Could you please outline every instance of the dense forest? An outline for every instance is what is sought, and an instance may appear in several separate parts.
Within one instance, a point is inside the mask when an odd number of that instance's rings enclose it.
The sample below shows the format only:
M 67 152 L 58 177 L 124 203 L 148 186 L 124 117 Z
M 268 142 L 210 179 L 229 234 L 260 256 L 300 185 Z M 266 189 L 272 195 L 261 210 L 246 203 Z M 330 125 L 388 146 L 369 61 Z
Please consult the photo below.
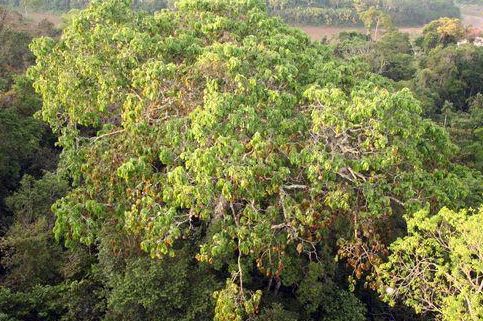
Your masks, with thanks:
M 180 321 L 483 321 L 483 128 L 483 47 L 477 44 L 482 31 L 463 25 L 451 0 L 398 1 L 264 1 L 260 0 L 96 1 L 3 1 L 0 19 L 0 321 L 140 320 Z M 368 32 L 343 32 L 331 40 L 313 41 L 301 31 L 288 25 L 295 7 L 309 11 L 318 6 L 337 14 L 348 11 Z M 59 28 L 45 20 L 35 24 L 13 8 L 71 11 Z M 427 23 L 416 40 L 397 29 L 397 24 Z

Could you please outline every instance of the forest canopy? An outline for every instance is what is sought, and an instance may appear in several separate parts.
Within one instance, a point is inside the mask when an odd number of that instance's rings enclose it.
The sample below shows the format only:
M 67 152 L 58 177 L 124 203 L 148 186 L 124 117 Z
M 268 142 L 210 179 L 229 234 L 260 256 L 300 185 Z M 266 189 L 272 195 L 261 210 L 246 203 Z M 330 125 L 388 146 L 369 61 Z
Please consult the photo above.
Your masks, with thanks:
M 416 40 L 396 29 L 381 1 L 324 1 L 323 6 L 343 9 L 353 6 L 368 32 L 342 32 L 337 39 L 314 41 L 273 14 L 279 2 L 258 0 L 181 0 L 157 7 L 158 1 L 99 0 L 88 4 L 72 1 L 18 1 L 30 11 L 35 6 L 87 8 L 70 12 L 60 30 L 46 20 L 36 23 L 17 12 L 0 7 L 0 244 L 0 320 L 17 321 L 146 321 L 280 321 L 478 321 L 483 319 L 482 212 L 483 47 L 477 47 L 478 31 L 464 26 L 459 19 L 445 17 L 429 22 Z M 284 10 L 301 1 L 284 1 Z M 306 7 L 323 3 L 312 0 Z
M 337 262 L 348 264 L 355 278 L 376 289 L 377 268 L 388 254 L 388 244 L 403 232 L 402 214 L 409 215 L 423 207 L 434 213 L 445 205 L 457 209 L 481 204 L 481 173 L 451 161 L 457 149 L 444 129 L 423 116 L 423 107 L 408 88 L 399 90 L 391 81 L 373 73 L 366 63 L 337 59 L 329 46 L 310 41 L 305 34 L 268 15 L 264 2 L 255 0 L 178 0 L 175 10 L 164 10 L 152 14 L 132 10 L 130 0 L 97 1 L 73 17 L 59 39 L 39 38 L 31 46 L 37 61 L 28 74 L 44 103 L 40 115 L 58 135 L 62 151 L 58 172 L 72 183 L 68 192 L 53 205 L 56 238 L 72 247 L 79 243 L 98 247 L 100 254 L 124 259 L 131 274 L 110 280 L 121 291 L 112 293 L 108 303 L 120 316 L 127 291 L 136 291 L 134 278 L 142 278 L 146 266 L 139 249 L 166 264 L 174 259 L 189 274 L 207 269 L 211 276 L 199 297 L 205 301 L 207 293 L 215 298 L 211 312 L 216 320 L 272 319 L 272 313 L 308 320 L 360 320 L 366 311 L 360 301 L 335 280 L 344 275 Z M 295 293 L 296 304 L 288 304 L 279 293 Z M 184 311 L 183 318 L 191 320 L 197 304 Z M 324 296 L 341 297 L 330 306 L 322 302 Z

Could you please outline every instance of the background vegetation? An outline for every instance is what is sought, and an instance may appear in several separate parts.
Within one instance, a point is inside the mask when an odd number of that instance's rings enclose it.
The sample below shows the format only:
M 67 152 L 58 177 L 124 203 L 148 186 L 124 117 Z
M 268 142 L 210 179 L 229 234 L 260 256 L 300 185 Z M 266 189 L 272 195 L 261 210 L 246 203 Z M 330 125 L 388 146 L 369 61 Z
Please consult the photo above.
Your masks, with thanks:
M 360 24 L 359 13 L 372 7 L 385 11 L 397 25 L 421 25 L 442 17 L 460 17 L 460 12 L 453 0 L 400 0 L 396 1 L 390 0 L 266 0 L 267 8 L 271 14 L 278 15 L 289 23 L 316 25 L 343 25 Z M 89 2 L 88 0 L 0 0 L 0 4 L 24 8 L 26 13 L 28 8 L 38 10 L 44 10 L 65 11 L 84 8 Z M 133 7 L 150 11 L 174 6 L 174 0 L 134 0 Z M 474 3 L 472 2 L 464 1 L 460 3 Z
M 294 0 L 290 1 L 282 0 L 269 0 L 272 12 L 282 17 L 291 23 L 317 25 L 318 24 L 349 24 L 360 23 L 358 12 L 359 13 L 373 7 L 386 12 L 391 18 L 395 24 L 408 26 L 424 24 L 441 17 L 459 17 L 459 10 L 452 0 L 424 0 L 420 1 L 408 0 L 393 1 L 389 0 L 318 0 L 314 1 L 310 0 Z

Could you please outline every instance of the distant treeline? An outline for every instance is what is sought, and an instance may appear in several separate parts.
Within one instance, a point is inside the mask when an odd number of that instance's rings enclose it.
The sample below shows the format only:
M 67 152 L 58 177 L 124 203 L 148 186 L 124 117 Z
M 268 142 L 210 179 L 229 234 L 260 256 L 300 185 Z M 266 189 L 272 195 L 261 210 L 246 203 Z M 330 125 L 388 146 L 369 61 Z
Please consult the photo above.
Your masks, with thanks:
M 332 25 L 342 25 L 359 23 L 357 13 L 353 8 L 347 7 L 340 8 L 326 7 L 311 7 L 313 6 L 302 7 L 296 6 L 298 7 L 287 8 L 283 10 L 273 10 L 274 14 L 281 17 L 288 22 L 300 24 L 319 25 L 323 24 Z
M 350 25 L 359 23 L 358 12 L 373 7 L 380 9 L 389 13 L 394 23 L 398 25 L 421 25 L 442 17 L 459 17 L 460 13 L 453 0 L 267 0 L 268 7 L 272 14 L 279 16 L 289 23 L 319 25 L 329 24 L 334 25 Z M 27 7 L 38 10 L 61 11 L 84 8 L 91 0 L 0 0 L 0 5 L 6 5 L 16 7 Z M 175 0 L 134 0 L 134 7 L 150 11 L 168 7 Z M 468 3 L 474 0 L 461 0 Z
M 91 0 L 0 0 L 0 5 L 4 5 L 14 7 L 28 7 L 32 9 L 54 11 L 68 11 L 72 9 L 81 9 L 85 7 Z M 169 0 L 134 0 L 133 3 L 134 7 L 144 9 L 149 11 L 156 10 L 167 7 Z
M 14 0 L 0 0 L 0 4 L 9 6 L 14 7 L 26 7 L 45 10 L 55 10 L 66 11 L 72 9 L 77 9 L 85 7 L 89 2 L 89 0 L 50 0 L 36 1 Z
M 373 7 L 386 11 L 391 17 L 394 23 L 398 25 L 421 25 L 442 17 L 459 17 L 460 13 L 453 0 L 344 0 L 268 0 L 273 14 L 277 15 L 292 23 L 303 24 L 353 24 L 359 22 L 357 12 Z

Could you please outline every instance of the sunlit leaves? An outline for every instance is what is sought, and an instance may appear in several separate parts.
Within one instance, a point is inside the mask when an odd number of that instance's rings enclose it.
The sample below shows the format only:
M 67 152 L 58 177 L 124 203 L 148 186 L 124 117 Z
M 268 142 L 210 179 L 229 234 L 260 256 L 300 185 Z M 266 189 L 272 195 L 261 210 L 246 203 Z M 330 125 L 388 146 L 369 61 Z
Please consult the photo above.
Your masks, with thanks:
M 476 211 L 472 210 L 455 212 L 443 207 L 438 214 L 431 216 L 427 210 L 422 210 L 411 216 L 406 217 L 409 235 L 394 242 L 391 246 L 391 254 L 388 262 L 382 265 L 378 271 L 379 277 L 382 282 L 380 290 L 384 299 L 391 303 L 401 300 L 406 304 L 414 308 L 419 312 L 435 312 L 444 320 L 480 320 L 483 316 L 483 299 L 482 284 L 483 267 L 482 263 L 483 253 L 483 235 L 479 226 L 483 217 L 483 210 Z

